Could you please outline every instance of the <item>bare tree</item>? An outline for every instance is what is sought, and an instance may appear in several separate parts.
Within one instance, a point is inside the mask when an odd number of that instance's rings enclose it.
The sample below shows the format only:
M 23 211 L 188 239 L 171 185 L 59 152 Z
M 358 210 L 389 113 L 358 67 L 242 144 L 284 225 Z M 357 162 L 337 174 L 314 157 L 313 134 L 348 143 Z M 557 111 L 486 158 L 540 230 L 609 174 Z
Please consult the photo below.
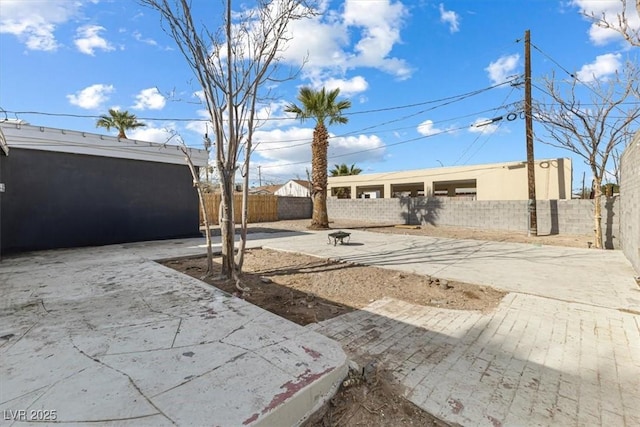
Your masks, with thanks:
M 621 4 L 621 12 L 615 14 L 615 16 L 609 16 L 605 13 L 598 15 L 593 12 L 584 13 L 584 15 L 595 22 L 599 27 L 613 30 L 621 34 L 631 45 L 640 47 L 640 27 L 633 28 L 635 27 L 629 24 L 629 13 L 637 13 L 640 18 L 640 0 L 635 0 L 635 12 L 630 8 L 627 0 L 620 0 Z
M 226 278 L 234 278 L 239 289 L 244 290 L 240 285 L 238 272 L 241 268 L 246 240 L 248 184 L 244 186 L 242 212 L 242 232 L 237 262 L 234 256 L 235 249 L 234 198 L 234 184 L 240 158 L 245 157 L 241 172 L 247 183 L 253 134 L 257 126 L 256 105 L 265 97 L 265 83 L 276 79 L 283 47 L 288 39 L 288 23 L 309 16 L 313 13 L 304 0 L 256 0 L 253 7 L 232 10 L 232 0 L 223 0 L 222 22 L 215 32 L 210 31 L 205 24 L 199 25 L 192 17 L 191 0 L 139 0 L 160 13 L 164 30 L 172 36 L 194 74 L 203 91 L 203 99 L 213 127 L 216 167 L 220 182 L 221 197 L 222 275 Z
M 629 144 L 640 116 L 640 106 L 636 103 L 626 103 L 627 99 L 639 96 L 638 80 L 640 73 L 633 63 L 627 62 L 623 70 L 608 80 L 595 79 L 587 84 L 575 78 L 566 83 L 565 90 L 561 90 L 553 75 L 545 79 L 544 90 L 550 98 L 546 103 L 538 101 L 534 107 L 534 116 L 548 132 L 548 139 L 537 138 L 547 144 L 569 150 L 583 158 L 590 168 L 593 175 L 595 248 L 603 248 L 601 222 L 602 212 L 601 203 L 602 183 L 610 157 L 616 148 Z M 589 93 L 589 102 L 585 104 L 580 101 L 581 88 Z

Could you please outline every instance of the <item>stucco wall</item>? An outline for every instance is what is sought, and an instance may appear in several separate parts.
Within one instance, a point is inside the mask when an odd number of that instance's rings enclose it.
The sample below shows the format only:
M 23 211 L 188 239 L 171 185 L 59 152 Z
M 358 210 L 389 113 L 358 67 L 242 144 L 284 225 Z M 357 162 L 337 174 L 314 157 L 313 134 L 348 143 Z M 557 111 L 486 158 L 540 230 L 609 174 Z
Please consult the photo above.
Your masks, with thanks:
M 528 221 L 527 201 L 492 201 L 462 200 L 450 198 L 422 198 L 369 199 L 328 199 L 328 213 L 330 219 L 355 219 L 380 223 L 419 224 L 428 223 L 434 225 L 521 231 L 526 233 Z M 539 200 L 537 204 L 538 226 L 539 233 L 566 234 L 593 234 L 593 200 Z M 618 198 L 608 199 L 603 198 L 603 232 L 606 246 L 614 248 L 618 247 L 619 231 Z
M 620 206 L 620 216 L 621 246 L 626 256 L 631 262 L 637 272 L 640 274 L 640 132 L 638 132 L 623 154 L 620 166 L 620 191 L 622 198 Z
M 8 156 L 0 155 L 0 182 L 6 183 L 6 191 L 0 194 L 0 249 L 5 253 L 20 251 L 108 244 L 182 237 L 199 235 L 198 222 L 198 202 L 188 167 L 183 165 L 18 148 L 12 148 Z

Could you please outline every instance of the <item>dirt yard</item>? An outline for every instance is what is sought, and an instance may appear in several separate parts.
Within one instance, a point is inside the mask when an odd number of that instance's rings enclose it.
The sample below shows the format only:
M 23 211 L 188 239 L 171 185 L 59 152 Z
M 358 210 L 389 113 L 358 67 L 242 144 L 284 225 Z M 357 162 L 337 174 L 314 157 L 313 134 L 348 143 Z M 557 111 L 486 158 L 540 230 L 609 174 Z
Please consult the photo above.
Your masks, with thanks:
M 242 285 L 251 289 L 241 297 L 252 303 L 301 325 L 322 321 L 366 306 L 376 300 L 386 297 L 392 297 L 416 304 L 455 309 L 489 311 L 498 305 L 504 293 L 488 287 L 469 284 L 374 267 L 334 261 L 298 254 L 262 249 L 246 250 Z M 206 261 L 204 257 L 167 261 L 165 265 L 200 279 L 206 271 Z M 237 293 L 234 282 L 217 280 L 215 272 L 206 282 L 228 293 Z
M 387 296 L 418 304 L 452 309 L 490 311 L 498 305 L 505 294 L 489 287 L 444 280 L 374 267 L 339 262 L 303 255 L 259 249 L 247 250 L 242 281 L 250 290 L 241 296 L 247 301 L 301 325 L 322 321 L 364 307 L 374 301 Z M 450 425 L 429 414 L 405 399 L 396 388 L 383 365 L 372 370 L 365 367 L 353 368 L 335 396 L 319 411 L 305 423 L 305 427 L 352 426 L 423 426 L 440 427 Z M 591 236 L 562 235 L 528 236 L 524 233 L 451 227 L 397 227 L 392 224 L 370 224 L 359 222 L 334 221 L 330 225 L 332 229 L 359 229 L 375 232 L 453 238 L 579 247 L 588 248 Z M 292 230 L 306 231 L 310 220 L 293 220 L 249 225 L 249 232 L 272 232 Z M 197 278 L 204 276 L 206 265 L 204 257 L 167 261 L 165 265 Z M 215 280 L 216 272 L 205 281 L 222 290 L 239 296 L 232 282 Z

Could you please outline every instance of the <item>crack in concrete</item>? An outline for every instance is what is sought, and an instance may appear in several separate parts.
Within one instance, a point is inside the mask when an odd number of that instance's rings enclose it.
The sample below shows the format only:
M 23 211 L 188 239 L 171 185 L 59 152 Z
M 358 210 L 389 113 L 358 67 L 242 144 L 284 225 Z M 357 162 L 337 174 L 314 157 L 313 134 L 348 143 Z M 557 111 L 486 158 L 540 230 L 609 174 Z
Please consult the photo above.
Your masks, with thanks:
M 171 344 L 171 348 L 174 348 L 174 345 L 178 335 L 180 332 L 181 327 L 183 319 L 181 318 L 180 318 L 178 326 L 177 326 L 175 334 Z
M 7 353 L 10 349 L 23 339 L 32 329 L 39 325 L 42 320 L 42 318 L 40 318 L 40 319 L 26 330 L 17 340 L 6 347 L 6 349 L 3 348 L 3 353 Z
M 3 405 L 10 402 L 21 398 L 26 396 L 31 393 L 36 393 L 40 390 L 44 390 L 37 398 L 30 403 L 26 409 L 29 409 L 49 391 L 55 386 L 60 383 L 67 380 L 72 377 L 85 371 L 88 368 L 83 368 L 78 371 L 64 377 L 48 385 L 36 388 L 36 389 L 29 391 L 21 395 L 9 400 L 4 402 L 0 402 Z
M 153 399 L 164 394 L 170 391 L 180 387 L 190 382 L 203 377 L 209 374 L 230 363 L 234 362 L 248 353 L 248 351 L 246 351 L 229 359 L 221 363 L 217 366 L 209 370 L 197 375 L 195 375 L 176 385 L 158 393 L 152 396 Z
M 5 401 L 0 402 L 0 405 L 4 405 L 9 403 L 15 400 L 17 400 L 27 396 L 28 394 L 39 392 L 37 391 L 50 387 L 48 386 L 43 386 L 27 392 L 21 395 Z
M 116 418 L 99 419 L 91 420 L 69 420 L 61 421 L 63 420 L 53 421 L 48 421 L 48 423 L 59 424 L 57 423 L 63 424 L 61 423 L 68 424 L 90 424 L 106 422 L 119 422 L 142 419 L 152 417 L 159 415 L 165 415 L 159 412 L 155 413 L 144 415 L 130 417 Z
M 147 300 L 145 299 L 144 294 L 138 292 L 138 296 L 149 311 L 157 314 L 161 314 L 169 317 L 174 319 L 178 319 L 182 320 L 182 316 L 174 315 L 176 314 L 167 313 L 157 309 L 153 308 Z
M 45 312 L 48 314 L 51 312 L 46 308 L 46 307 L 44 303 L 44 300 L 43 299 L 39 299 L 40 304 Z
M 132 378 L 127 373 L 115 368 L 100 360 L 91 356 L 78 347 L 75 343 L 71 342 L 72 346 L 82 355 L 97 363 L 126 377 L 131 385 L 135 388 L 138 393 L 153 407 L 158 411 L 158 413 L 170 421 L 173 425 L 177 426 L 178 424 L 166 414 L 147 396 L 144 393 Z

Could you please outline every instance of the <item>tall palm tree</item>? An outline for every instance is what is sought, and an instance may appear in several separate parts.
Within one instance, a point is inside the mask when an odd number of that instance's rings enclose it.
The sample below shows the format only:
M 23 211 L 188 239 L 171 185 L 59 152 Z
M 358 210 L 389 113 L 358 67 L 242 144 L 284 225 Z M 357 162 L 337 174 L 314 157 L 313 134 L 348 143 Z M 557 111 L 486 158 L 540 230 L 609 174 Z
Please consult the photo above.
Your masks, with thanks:
M 102 127 L 110 131 L 112 127 L 118 130 L 118 138 L 127 139 L 125 132 L 127 130 L 134 129 L 140 127 L 146 126 L 146 124 L 139 122 L 134 114 L 131 114 L 127 111 L 120 111 L 113 109 L 108 110 L 109 115 L 101 115 L 96 123 L 96 127 Z
M 327 196 L 328 152 L 328 139 L 329 135 L 326 125 L 347 123 L 349 119 L 342 115 L 343 111 L 351 107 L 351 102 L 347 100 L 337 100 L 340 90 L 336 89 L 328 92 L 323 87 L 319 92 L 307 87 L 302 87 L 297 98 L 300 102 L 300 106 L 292 103 L 286 106 L 284 111 L 292 113 L 303 122 L 308 119 L 314 119 L 316 123 L 313 134 L 312 149 L 312 187 L 311 192 L 313 200 L 313 208 L 312 221 L 309 228 L 316 229 L 325 229 L 329 228 L 326 200 Z
M 348 176 L 357 175 L 361 173 L 363 170 L 357 167 L 353 164 L 350 166 L 344 163 L 340 164 L 341 165 L 335 164 L 334 169 L 330 170 L 331 177 L 342 176 Z

